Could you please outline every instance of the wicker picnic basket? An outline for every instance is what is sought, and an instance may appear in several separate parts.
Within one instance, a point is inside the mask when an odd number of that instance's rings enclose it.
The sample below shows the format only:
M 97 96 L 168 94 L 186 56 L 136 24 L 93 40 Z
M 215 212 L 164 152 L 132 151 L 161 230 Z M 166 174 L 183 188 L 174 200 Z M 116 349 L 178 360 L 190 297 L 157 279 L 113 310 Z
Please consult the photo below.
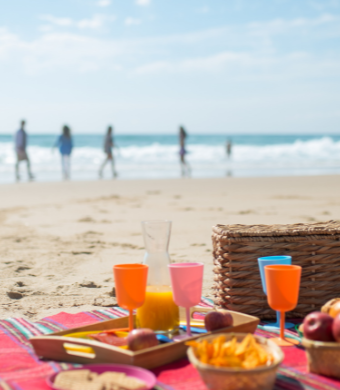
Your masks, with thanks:
M 292 256 L 292 264 L 302 266 L 302 277 L 298 304 L 295 310 L 286 314 L 291 318 L 302 318 L 312 311 L 320 310 L 322 305 L 330 299 L 340 296 L 340 222 L 330 221 L 323 223 L 280 225 L 217 225 L 213 227 L 212 239 L 213 243 L 214 271 L 215 275 L 213 288 L 214 300 L 216 306 L 256 316 L 264 319 L 275 318 L 275 312 L 269 308 L 266 297 L 263 293 L 257 260 L 260 256 L 287 255 Z

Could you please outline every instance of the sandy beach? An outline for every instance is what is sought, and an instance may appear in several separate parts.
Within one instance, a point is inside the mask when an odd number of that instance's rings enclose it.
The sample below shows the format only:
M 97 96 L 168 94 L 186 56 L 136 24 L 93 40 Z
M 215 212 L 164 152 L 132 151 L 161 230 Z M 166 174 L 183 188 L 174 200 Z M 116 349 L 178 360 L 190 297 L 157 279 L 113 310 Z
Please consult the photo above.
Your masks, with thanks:
M 205 262 L 204 295 L 209 296 L 212 282 L 211 227 L 216 224 L 249 224 L 262 223 L 266 224 L 327 221 L 331 219 L 340 220 L 340 181 L 338 176 L 320 176 L 316 177 L 242 178 L 115 181 L 32 183 L 1 185 L 0 228 L 1 250 L 0 319 L 19 316 L 34 320 L 63 311 L 71 313 L 114 305 L 115 299 L 112 295 L 113 284 L 112 264 L 128 262 L 142 262 L 144 250 L 140 221 L 150 219 L 169 219 L 173 221 L 170 251 L 172 261 L 200 261 Z

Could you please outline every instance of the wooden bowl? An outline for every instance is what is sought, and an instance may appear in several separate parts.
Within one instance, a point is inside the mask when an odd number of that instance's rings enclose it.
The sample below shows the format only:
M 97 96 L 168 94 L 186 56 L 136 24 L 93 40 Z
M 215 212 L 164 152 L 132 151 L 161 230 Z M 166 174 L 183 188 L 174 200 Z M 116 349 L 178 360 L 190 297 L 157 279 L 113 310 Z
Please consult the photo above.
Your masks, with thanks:
M 310 372 L 331 377 L 340 378 L 340 343 L 336 342 L 325 342 L 310 340 L 302 337 L 302 344 L 305 348 L 307 356 L 308 368 Z
M 284 355 L 280 347 L 279 347 L 271 341 L 263 337 L 258 336 L 254 336 L 259 343 L 264 346 L 266 350 L 270 352 L 274 358 L 274 362 L 268 366 L 263 366 L 252 369 L 228 368 L 217 367 L 210 365 L 201 363 L 196 357 L 192 347 L 189 348 L 187 352 L 189 360 L 195 367 L 209 390 L 245 390 L 269 390 L 273 389 L 276 377 L 277 370 L 284 357 Z M 236 336 L 238 341 L 241 341 L 248 335 L 244 333 L 232 333 L 230 334 L 223 334 L 226 338 L 226 342 Z M 204 339 L 209 341 L 221 335 L 221 333 L 201 338 L 197 341 Z

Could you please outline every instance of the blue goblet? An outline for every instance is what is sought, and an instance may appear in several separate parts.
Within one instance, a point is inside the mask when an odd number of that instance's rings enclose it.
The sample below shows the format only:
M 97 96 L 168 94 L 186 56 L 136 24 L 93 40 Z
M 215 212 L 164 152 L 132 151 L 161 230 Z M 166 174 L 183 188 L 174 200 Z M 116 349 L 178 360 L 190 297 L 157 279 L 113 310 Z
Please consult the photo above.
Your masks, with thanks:
M 258 258 L 258 261 L 261 279 L 263 291 L 267 296 L 266 281 L 264 267 L 267 265 L 291 265 L 291 256 L 268 256 L 264 257 Z M 267 331 L 271 331 L 280 329 L 280 312 L 276 311 L 276 322 L 271 324 L 263 325 L 263 329 Z M 289 329 L 294 327 L 294 323 L 285 322 L 285 328 Z

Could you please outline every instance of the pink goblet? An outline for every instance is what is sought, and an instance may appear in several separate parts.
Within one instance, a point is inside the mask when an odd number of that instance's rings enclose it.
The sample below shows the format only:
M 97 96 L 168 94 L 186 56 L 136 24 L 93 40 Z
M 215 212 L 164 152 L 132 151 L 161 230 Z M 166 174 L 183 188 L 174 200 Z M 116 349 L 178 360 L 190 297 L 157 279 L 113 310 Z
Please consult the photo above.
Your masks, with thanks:
M 186 308 L 187 331 L 187 335 L 175 336 L 173 340 L 178 340 L 192 336 L 190 329 L 190 307 L 200 304 L 202 292 L 203 276 L 204 263 L 174 263 L 169 265 L 168 264 L 169 269 L 174 301 L 177 305 Z

